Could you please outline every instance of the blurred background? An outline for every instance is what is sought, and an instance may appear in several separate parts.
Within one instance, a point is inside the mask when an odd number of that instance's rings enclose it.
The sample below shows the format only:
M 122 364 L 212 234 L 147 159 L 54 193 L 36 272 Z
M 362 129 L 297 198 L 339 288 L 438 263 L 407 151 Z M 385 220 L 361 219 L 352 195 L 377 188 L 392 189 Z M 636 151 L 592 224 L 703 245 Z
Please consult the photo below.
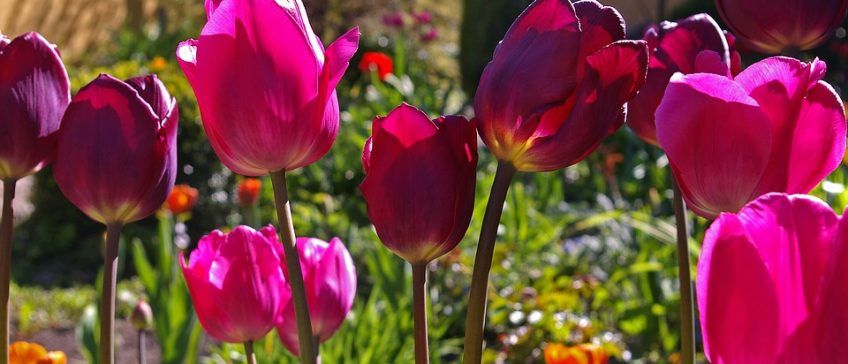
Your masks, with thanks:
M 643 143 L 625 126 L 580 164 L 561 171 L 519 175 L 508 196 L 495 257 L 486 340 L 486 363 L 542 363 L 544 351 L 554 345 L 594 344 L 609 354 L 613 362 L 674 363 L 678 344 L 678 301 L 674 236 L 667 160 L 659 149 Z M 364 176 L 358 156 L 370 131 L 370 121 L 405 100 L 431 114 L 472 113 L 469 107 L 480 73 L 511 22 L 530 0 L 304 0 L 314 29 L 326 44 L 354 24 L 363 28 L 361 47 L 338 91 L 342 112 L 342 129 L 333 150 L 318 163 L 293 173 L 289 179 L 297 234 L 325 239 L 339 235 L 354 255 L 360 279 L 356 305 L 346 325 L 322 348 L 325 363 L 405 363 L 412 362 L 412 325 L 408 292 L 410 274 L 405 264 L 381 246 L 370 225 L 358 186 Z M 188 306 L 180 276 L 171 274 L 176 256 L 166 252 L 190 249 L 208 231 L 244 223 L 258 226 L 276 221 L 269 181 L 262 181 L 256 204 L 246 203 L 242 178 L 222 167 L 205 138 L 193 94 L 174 58 L 177 42 L 197 36 L 205 20 L 202 0 L 0 0 L 0 31 L 10 37 L 36 30 L 59 47 L 76 90 L 104 71 L 122 78 L 156 72 L 178 100 L 180 111 L 178 182 L 197 189 L 198 200 L 185 212 L 164 207 L 159 214 L 124 229 L 120 273 L 119 312 L 125 319 L 141 297 L 152 303 L 156 326 L 149 348 L 152 362 L 224 363 L 244 360 L 238 347 L 215 343 L 202 336 Z M 61 196 L 49 168 L 19 184 L 13 258 L 13 339 L 40 342 L 51 350 L 64 350 L 74 363 L 91 359 L 93 315 L 104 228 L 88 219 Z M 461 351 L 465 304 L 476 240 L 496 163 L 482 147 L 475 215 L 465 241 L 456 250 L 431 265 L 431 340 L 434 362 L 456 362 Z M 629 38 L 640 38 L 646 26 L 661 19 L 677 19 L 703 11 L 720 21 L 711 0 L 609 0 L 625 17 Z M 848 42 L 843 26 L 829 42 L 801 57 L 820 57 L 829 63 L 827 79 L 841 95 L 846 81 Z M 846 169 L 844 165 L 813 192 L 841 212 L 847 202 Z M 135 329 L 124 319 L 118 326 L 118 363 L 135 360 Z M 271 363 L 292 361 L 273 334 L 258 349 L 260 360 Z M 693 262 L 707 221 L 699 219 L 691 225 Z M 741 49 L 746 65 L 757 58 Z

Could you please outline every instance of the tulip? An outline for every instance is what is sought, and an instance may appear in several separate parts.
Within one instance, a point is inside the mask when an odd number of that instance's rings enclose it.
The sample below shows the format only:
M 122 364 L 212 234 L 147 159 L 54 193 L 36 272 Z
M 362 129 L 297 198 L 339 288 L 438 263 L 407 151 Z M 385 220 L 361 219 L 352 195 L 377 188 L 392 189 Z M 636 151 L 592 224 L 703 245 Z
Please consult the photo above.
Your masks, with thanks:
M 279 288 L 286 283 L 280 259 L 276 252 L 279 242 L 274 228 L 269 226 L 257 231 L 247 226 L 239 226 L 226 234 L 217 230 L 201 238 L 196 250 L 192 251 L 186 264 L 183 252 L 179 260 L 198 319 L 206 332 L 216 340 L 233 343 L 246 343 L 260 339 L 273 329 L 284 295 Z
M 282 170 L 293 170 L 315 162 L 328 152 L 336 137 L 339 123 L 338 103 L 335 89 L 356 50 L 359 37 L 358 29 L 349 30 L 325 50 L 310 26 L 301 0 L 274 1 L 270 0 L 207 0 L 207 21 L 198 40 L 189 40 L 180 44 L 177 51 L 177 58 L 197 97 L 204 128 L 214 151 L 226 166 L 237 173 L 248 176 L 259 176 Z
M 813 364 L 841 362 L 848 354 L 844 341 L 848 326 L 848 316 L 844 308 L 848 303 L 848 296 L 844 288 L 848 283 L 848 219 L 839 217 L 823 202 L 811 196 L 770 193 L 748 204 L 737 213 L 722 213 L 706 233 L 698 269 L 697 294 L 707 359 L 714 364 L 805 363 Z
M 359 69 L 364 73 L 370 73 L 375 72 L 381 80 L 386 80 L 389 75 L 393 73 L 393 62 L 391 57 L 381 52 L 365 52 L 358 66 Z
M 56 150 L 56 135 L 64 112 L 70 101 L 70 86 L 68 76 L 56 47 L 37 33 L 28 33 L 11 40 L 0 34 L 0 111 L 0 179 L 3 185 L 3 204 L 0 216 L 0 358 L 7 358 L 9 353 L 9 285 L 11 274 L 11 258 L 13 227 L 13 201 L 17 180 L 38 171 L 53 160 Z
M 130 322 L 137 331 L 138 336 L 137 347 L 139 357 L 138 364 L 146 364 L 146 331 L 151 329 L 153 326 L 153 316 L 152 309 L 148 303 L 143 300 L 139 300 L 130 315 Z
M 818 60 L 806 63 L 790 58 L 772 57 L 751 65 L 734 79 L 714 74 L 674 75 L 656 112 L 657 137 L 669 159 L 672 170 L 688 205 L 696 214 L 711 219 L 723 212 L 736 212 L 748 202 L 768 192 L 807 193 L 838 166 L 845 151 L 846 123 L 844 109 L 839 98 L 830 86 L 821 80 L 825 73 L 825 63 Z
M 510 163 L 519 171 L 553 171 L 576 163 L 584 158 L 623 123 L 626 109 L 623 105 L 634 96 L 645 80 L 648 63 L 648 51 L 645 41 L 625 41 L 624 22 L 616 10 L 591 0 L 572 4 L 565 0 L 537 0 L 517 19 L 495 51 L 493 59 L 484 70 L 475 99 L 474 106 L 482 139 L 499 161 Z
M 312 331 L 313 336 L 319 344 L 330 338 L 342 324 L 352 307 L 356 290 L 356 273 L 352 258 L 339 238 L 333 238 L 329 243 L 315 238 L 298 238 L 297 243 L 309 305 L 309 312 L 313 322 Z M 289 285 L 284 282 L 280 285 L 282 300 L 280 313 L 277 322 L 277 332 L 282 342 L 288 350 L 296 355 L 300 354 L 294 307 L 291 298 Z M 285 261 L 285 253 L 280 245 L 275 245 L 281 261 Z M 285 264 L 282 271 L 287 272 Z
M 708 14 L 697 14 L 677 22 L 665 22 L 649 27 L 643 38 L 647 41 L 651 56 L 646 83 L 628 104 L 627 124 L 640 138 L 649 143 L 657 145 L 654 115 L 672 75 L 678 72 L 689 74 L 699 72 L 716 72 L 725 76 L 728 70 L 735 70 L 734 74 L 738 73 L 741 61 L 740 57 L 716 22 Z M 709 50 L 716 53 L 701 53 Z
M 196 203 L 198 196 L 198 191 L 190 186 L 183 184 L 174 186 L 166 201 L 168 209 L 173 215 L 179 215 L 191 211 Z
M 229 169 L 246 176 L 270 175 L 275 195 L 275 204 L 290 268 L 295 271 L 291 282 L 301 337 L 301 361 L 315 364 L 317 356 L 309 336 L 312 330 L 298 261 L 286 183 L 285 172 L 311 164 L 327 153 L 335 140 L 339 125 L 338 99 L 335 90 L 358 46 L 359 28 L 352 29 L 325 48 L 311 27 L 301 0 L 206 0 L 207 21 L 198 40 L 189 40 L 180 44 L 176 53 L 181 66 L 195 93 L 205 131 L 216 154 Z
M 536 0 L 516 19 L 495 51 L 492 59 L 483 72 L 474 101 L 474 106 L 480 136 L 499 162 L 482 225 L 470 291 L 466 329 L 464 362 L 478 364 L 482 359 L 482 342 L 489 274 L 503 205 L 510 182 L 516 171 L 536 172 L 557 170 L 579 162 L 592 152 L 606 136 L 614 132 L 623 124 L 626 113 L 625 103 L 634 97 L 645 81 L 649 61 L 647 45 L 644 41 L 625 41 L 625 23 L 615 8 L 603 6 L 594 0 L 577 1 L 573 4 L 567 0 Z
M 53 160 L 56 152 L 56 133 L 59 129 L 62 116 L 70 101 L 70 85 L 68 76 L 56 47 L 37 33 L 30 32 L 11 40 L 0 35 L 0 68 L 3 72 L 0 76 L 0 109 L 4 110 L 0 116 L 0 180 L 7 181 L 16 180 L 39 171 Z
M 53 173 L 59 188 L 69 200 L 91 218 L 107 226 L 101 313 L 100 363 L 113 363 L 115 285 L 116 281 L 118 248 L 121 227 L 125 224 L 147 217 L 163 205 L 174 184 L 176 173 L 176 138 L 178 115 L 176 101 L 154 75 L 121 81 L 108 75 L 101 75 L 77 93 L 66 111 L 58 137 L 57 153 Z
M 366 143 L 362 158 L 366 176 L 360 187 L 366 200 L 369 215 L 383 244 L 392 251 L 412 264 L 427 263 L 451 251 L 464 237 L 473 212 L 477 158 L 475 124 L 459 116 L 445 116 L 431 121 L 425 113 L 407 104 L 402 104 L 386 116 L 376 118 L 372 125 L 372 135 Z
M 842 0 L 715 0 L 716 6 L 722 18 L 732 31 L 744 41 L 747 47 L 762 53 L 795 53 L 815 47 L 831 37 L 834 29 L 842 24 L 848 10 L 848 1 Z
M 126 224 L 149 216 L 164 203 L 174 185 L 176 174 L 176 137 L 178 112 L 175 100 L 155 75 L 121 81 L 103 73 L 77 93 L 67 110 L 59 136 L 54 172 L 57 184 L 66 197 L 89 217 L 104 224 Z

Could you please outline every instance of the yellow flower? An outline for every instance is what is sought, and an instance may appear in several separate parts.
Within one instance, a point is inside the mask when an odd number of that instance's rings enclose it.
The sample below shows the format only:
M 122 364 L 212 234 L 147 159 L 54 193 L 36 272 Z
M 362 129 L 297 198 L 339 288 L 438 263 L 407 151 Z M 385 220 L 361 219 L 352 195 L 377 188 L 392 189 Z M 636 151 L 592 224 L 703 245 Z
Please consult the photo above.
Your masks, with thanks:
M 67 358 L 64 352 L 58 351 L 47 352 L 47 350 L 42 346 L 36 343 L 20 342 L 15 342 L 10 347 L 10 364 L 67 364 Z

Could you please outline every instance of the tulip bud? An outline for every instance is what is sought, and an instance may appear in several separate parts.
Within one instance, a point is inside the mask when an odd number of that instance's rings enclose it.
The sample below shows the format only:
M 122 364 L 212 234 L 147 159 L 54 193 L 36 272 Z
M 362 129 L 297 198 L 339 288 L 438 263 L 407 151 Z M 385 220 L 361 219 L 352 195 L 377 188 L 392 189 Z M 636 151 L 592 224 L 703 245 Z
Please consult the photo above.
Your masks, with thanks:
M 411 263 L 426 263 L 443 255 L 453 249 L 462 239 L 469 225 L 473 210 L 477 160 L 476 146 L 477 142 L 474 124 L 459 116 L 444 116 L 432 121 L 421 111 L 407 104 L 402 104 L 386 116 L 376 118 L 372 125 L 372 136 L 366 143 L 362 159 L 366 177 L 360 186 L 366 201 L 369 215 L 383 244 L 392 251 Z
M 18 179 L 37 172 L 53 160 L 56 152 L 56 134 L 60 127 L 62 116 L 70 101 L 70 85 L 67 73 L 56 47 L 37 33 L 31 32 L 10 40 L 0 34 L 0 71 L 0 129 L 0 180 Z
M 239 204 L 245 207 L 254 206 L 258 201 L 262 183 L 260 179 L 254 178 L 244 178 L 238 186 L 237 193 Z
M 640 138 L 649 143 L 657 145 L 654 115 L 671 77 L 676 72 L 687 74 L 699 72 L 713 72 L 727 76 L 739 54 L 730 45 L 721 29 L 708 14 L 697 14 L 677 22 L 665 22 L 649 27 L 643 38 L 647 41 L 651 56 L 646 82 L 637 95 L 628 104 L 627 124 Z M 715 52 L 716 63 L 708 64 L 711 59 L 701 54 L 705 51 Z
M 339 238 L 333 238 L 329 243 L 315 238 L 298 238 L 296 244 L 299 254 L 307 297 L 313 333 L 320 343 L 330 338 L 339 328 L 352 308 L 356 290 L 356 273 L 351 256 Z M 285 282 L 280 285 L 283 301 L 277 325 L 277 331 L 282 342 L 294 355 L 299 355 L 299 345 L 294 306 L 289 285 Z M 285 262 L 285 252 L 279 243 L 276 247 L 281 262 Z
M 573 4 L 567 0 L 537 0 L 516 19 L 495 51 L 493 59 L 484 70 L 474 101 L 474 106 L 481 138 L 499 161 L 512 164 L 518 171 L 551 171 L 577 163 L 595 149 L 603 139 L 623 125 L 626 111 L 625 103 L 634 97 L 645 80 L 648 62 L 648 52 L 645 42 L 623 40 L 625 36 L 624 21 L 614 8 L 602 6 L 594 0 L 580 1 Z
M 846 147 L 846 119 L 841 100 L 830 86 L 821 80 L 825 73 L 825 64 L 817 59 L 807 64 L 791 58 L 772 57 L 751 65 L 734 79 L 707 73 L 685 75 L 678 73 L 672 77 L 656 113 L 657 138 L 667 154 L 673 172 L 688 206 L 700 216 L 711 219 L 723 212 L 736 212 L 748 202 L 768 192 L 807 193 L 839 166 Z
M 196 95 L 205 131 L 215 152 L 226 166 L 237 173 L 248 176 L 258 176 L 282 170 L 293 170 L 315 162 L 328 152 L 336 137 L 339 124 L 339 111 L 335 89 L 357 48 L 359 29 L 351 29 L 325 49 L 311 28 L 301 0 L 281 1 L 207 1 L 207 21 L 198 40 L 182 42 L 177 49 L 177 58 Z
M 762 53 L 796 52 L 814 48 L 832 36 L 833 30 L 842 24 L 848 10 L 848 0 L 739 0 L 715 0 L 715 4 L 722 18 L 732 31 L 744 41 L 747 47 Z
M 152 310 L 150 306 L 147 302 L 143 300 L 139 300 L 131 313 L 130 317 L 130 321 L 133 326 L 138 330 L 150 330 L 153 326 L 153 315 Z
M 78 92 L 67 109 L 59 135 L 57 155 L 54 167 L 54 176 L 60 189 L 69 200 L 91 218 L 104 224 L 132 222 L 148 216 L 162 206 L 174 184 L 176 173 L 176 137 L 178 114 L 176 102 L 154 74 L 122 81 L 111 76 L 102 74 Z
M 198 198 L 198 190 L 186 184 L 175 185 L 167 199 L 168 210 L 174 215 L 182 214 L 192 210 Z
M 238 226 L 227 234 L 216 230 L 200 239 L 196 250 L 192 251 L 187 264 L 184 258 L 184 254 L 180 252 L 180 263 L 199 321 L 209 335 L 219 341 L 237 343 L 261 339 L 273 328 L 282 305 L 283 292 L 280 287 L 286 284 L 283 271 L 276 249 L 281 247 L 275 229 L 269 226 L 257 231 L 247 226 Z

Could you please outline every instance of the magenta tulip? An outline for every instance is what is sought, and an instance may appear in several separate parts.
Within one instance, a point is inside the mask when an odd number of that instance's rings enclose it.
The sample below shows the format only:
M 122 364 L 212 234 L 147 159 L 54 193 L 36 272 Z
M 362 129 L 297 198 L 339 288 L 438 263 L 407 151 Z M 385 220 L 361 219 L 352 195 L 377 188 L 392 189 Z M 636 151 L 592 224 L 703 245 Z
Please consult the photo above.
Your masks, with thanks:
M 510 163 L 520 171 L 549 171 L 565 167 L 580 161 L 596 148 L 604 138 L 619 128 L 624 121 L 626 110 L 624 104 L 634 96 L 645 80 L 648 62 L 648 52 L 645 42 L 621 40 L 625 37 L 624 21 L 614 8 L 602 6 L 593 0 L 572 2 L 566 0 L 537 0 L 515 21 L 495 51 L 493 59 L 484 70 L 475 99 L 475 110 L 482 139 L 500 161 Z
M 377 117 L 372 124 L 372 136 L 366 143 L 362 159 L 366 177 L 360 187 L 366 199 L 369 215 L 383 244 L 395 253 L 411 263 L 426 263 L 443 255 L 453 249 L 462 239 L 469 225 L 473 210 L 476 179 L 477 154 L 476 149 L 477 141 L 474 123 L 459 116 L 445 116 L 432 121 L 421 111 L 407 104 L 403 104 L 384 117 Z
M 333 238 L 329 243 L 315 238 L 298 238 L 297 243 L 309 307 L 309 313 L 312 320 L 312 330 L 319 343 L 328 340 L 341 326 L 352 307 L 356 291 L 356 273 L 352 258 L 339 238 Z M 282 299 L 281 309 L 277 322 L 278 335 L 286 348 L 296 355 L 300 355 L 295 311 L 288 284 L 284 282 L 279 287 Z M 285 262 L 285 253 L 280 244 L 275 246 L 281 262 Z M 283 271 L 287 272 L 283 264 Z
M 311 28 L 301 0 L 207 0 L 207 21 L 198 40 L 189 40 L 180 44 L 177 56 L 198 100 L 204 128 L 214 150 L 224 164 L 237 173 L 250 176 L 258 176 L 282 170 L 293 170 L 315 162 L 328 152 L 336 137 L 339 124 L 339 111 L 335 89 L 357 48 L 359 31 L 353 28 L 325 49 Z
M 12 40 L 0 35 L 0 111 L 0 180 L 15 180 L 37 172 L 53 160 L 56 152 L 56 137 L 62 117 L 70 101 L 70 85 L 68 76 L 57 49 L 39 34 L 34 32 L 24 34 Z
M 644 36 L 650 50 L 651 58 L 646 82 L 637 95 L 628 104 L 627 124 L 640 138 L 649 143 L 657 145 L 654 115 L 672 75 L 678 72 L 689 74 L 699 72 L 712 72 L 726 75 L 727 70 L 734 70 L 733 74 L 738 73 L 741 62 L 740 56 L 731 45 L 725 34 L 708 14 L 697 14 L 677 22 L 665 22 L 649 27 Z M 710 51 L 715 53 L 701 53 L 705 51 Z
M 285 295 L 280 287 L 286 284 L 280 259 L 276 252 L 279 243 L 275 229 L 269 226 L 257 231 L 247 226 L 238 226 L 227 234 L 216 230 L 200 239 L 197 249 L 192 251 L 187 264 L 181 252 L 180 264 L 199 320 L 206 332 L 216 340 L 234 343 L 241 343 L 260 339 L 273 329 Z
M 823 202 L 810 196 L 773 193 L 762 196 L 735 214 L 723 213 L 707 231 L 698 268 L 697 284 L 698 302 L 707 358 L 713 364 L 840 363 L 848 354 L 844 341 L 848 328 L 848 315 L 845 310 L 848 300 L 845 288 L 848 284 L 848 219 L 839 217 Z
M 714 74 L 674 75 L 656 112 L 657 138 L 668 157 L 675 177 L 690 208 L 702 217 L 713 218 L 722 212 L 736 212 L 748 202 L 768 192 L 807 193 L 839 166 L 845 151 L 846 133 L 846 118 L 841 100 L 829 85 L 821 80 L 825 73 L 825 63 L 817 60 L 806 64 L 791 58 L 773 57 L 754 64 L 742 72 L 734 79 Z
M 831 37 L 835 28 L 842 24 L 848 10 L 848 1 L 843 0 L 715 0 L 716 6 L 722 18 L 734 33 L 741 38 L 749 48 L 764 53 L 792 53 L 813 48 Z
M 54 175 L 59 187 L 66 197 L 92 219 L 105 224 L 123 224 L 147 217 L 163 204 L 174 184 L 176 175 L 176 139 L 178 116 L 176 101 L 154 74 L 125 81 L 103 74 L 77 92 L 65 114 L 58 138 L 57 155 L 54 166 Z

